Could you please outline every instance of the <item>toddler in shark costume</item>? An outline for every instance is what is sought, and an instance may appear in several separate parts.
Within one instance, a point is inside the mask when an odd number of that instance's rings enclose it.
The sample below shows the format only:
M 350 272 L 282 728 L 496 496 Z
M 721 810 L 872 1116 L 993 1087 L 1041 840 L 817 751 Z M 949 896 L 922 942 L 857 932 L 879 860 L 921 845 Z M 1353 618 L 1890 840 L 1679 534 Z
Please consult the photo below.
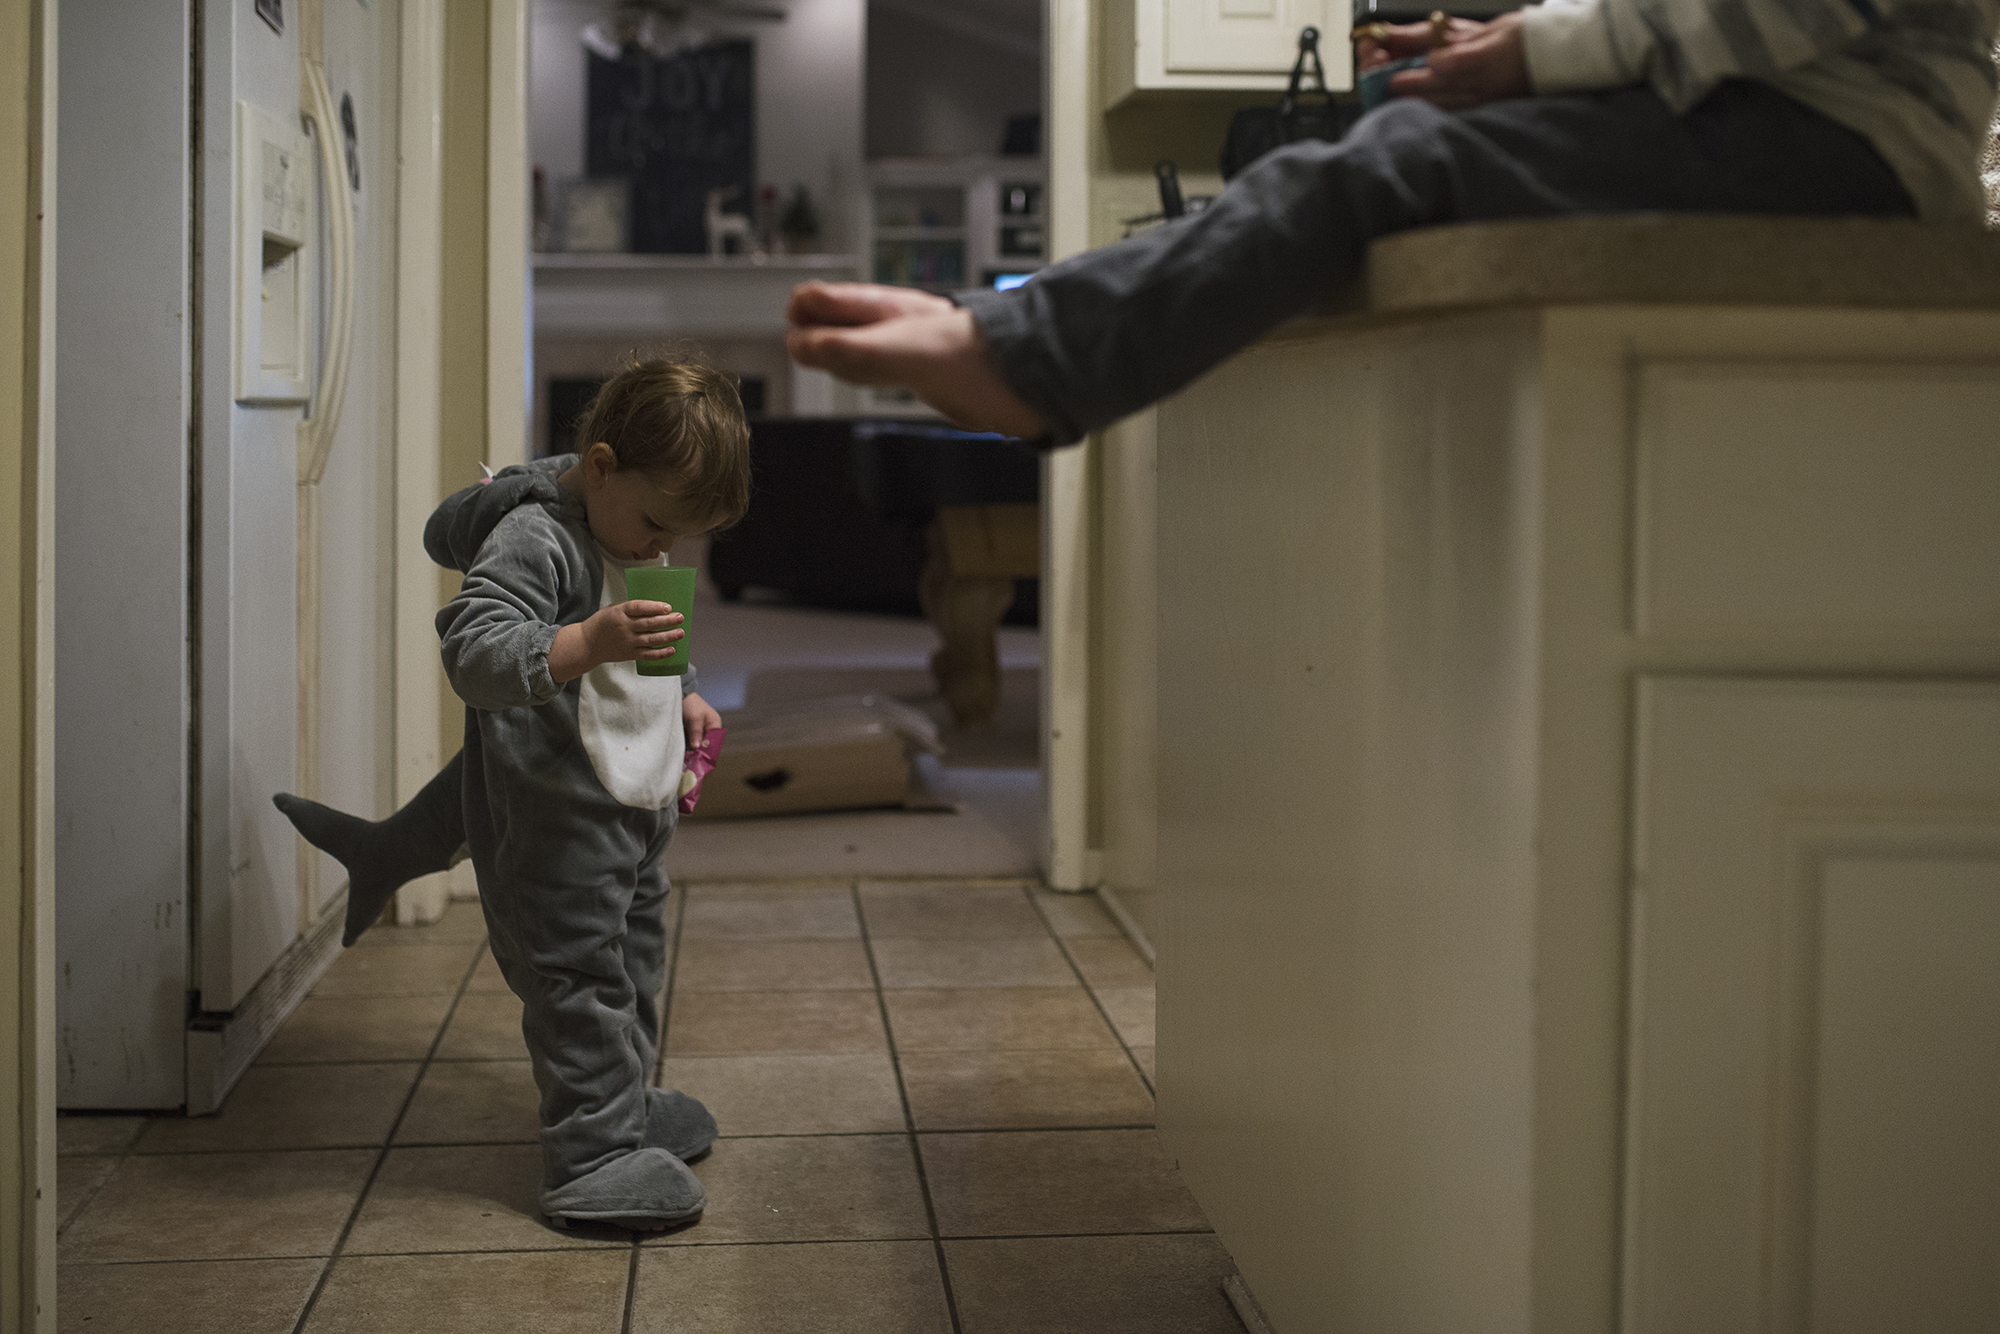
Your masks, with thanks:
M 748 433 L 734 385 L 705 366 L 654 361 L 633 366 L 607 383 L 578 429 L 584 452 L 511 469 L 447 499 L 426 527 L 426 550 L 466 575 L 460 592 L 438 616 L 446 674 L 468 706 L 464 751 L 407 806 L 386 821 L 368 822 L 286 794 L 277 802 L 308 839 L 342 860 L 351 871 L 346 943 L 353 943 L 404 880 L 449 864 L 462 839 L 474 861 L 493 954 L 524 1007 L 523 1028 L 541 1095 L 545 1214 L 559 1224 L 585 1220 L 653 1230 L 699 1217 L 706 1194 L 683 1160 L 707 1150 L 716 1128 L 704 1107 L 684 1094 L 648 1088 L 659 1044 L 654 1002 L 665 980 L 663 853 L 676 824 L 675 806 L 687 738 L 720 721 L 684 677 L 639 677 L 634 661 L 672 657 L 681 617 L 665 604 L 625 599 L 624 570 L 661 562 L 674 538 L 734 522 L 748 505 Z

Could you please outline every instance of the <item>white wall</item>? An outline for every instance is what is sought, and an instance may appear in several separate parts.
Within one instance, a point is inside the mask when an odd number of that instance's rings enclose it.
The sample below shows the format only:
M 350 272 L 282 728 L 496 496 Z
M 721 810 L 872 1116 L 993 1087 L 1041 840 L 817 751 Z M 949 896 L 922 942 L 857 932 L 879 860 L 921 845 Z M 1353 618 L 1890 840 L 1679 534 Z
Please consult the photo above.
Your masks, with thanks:
M 534 0 L 531 12 L 529 136 L 531 160 L 552 182 L 585 174 L 586 54 L 577 36 L 583 25 L 599 17 L 604 7 L 567 0 Z
M 899 0 L 869 5 L 866 155 L 873 158 L 994 154 L 1001 149 L 1007 117 L 1040 110 L 1042 91 L 1038 23 L 1027 26 L 973 6 L 963 8 L 933 0 Z
M 861 179 L 866 17 L 866 0 L 785 0 L 789 18 L 780 23 L 750 23 L 734 29 L 717 25 L 717 36 L 748 36 L 756 40 L 756 173 L 759 182 L 777 185 L 785 195 L 802 182 L 820 206 L 823 249 L 838 250 L 851 243 L 855 193 Z M 577 36 L 584 24 L 602 17 L 608 6 L 576 0 L 534 0 L 531 69 L 530 145 L 533 158 L 550 182 L 584 174 L 586 53 Z

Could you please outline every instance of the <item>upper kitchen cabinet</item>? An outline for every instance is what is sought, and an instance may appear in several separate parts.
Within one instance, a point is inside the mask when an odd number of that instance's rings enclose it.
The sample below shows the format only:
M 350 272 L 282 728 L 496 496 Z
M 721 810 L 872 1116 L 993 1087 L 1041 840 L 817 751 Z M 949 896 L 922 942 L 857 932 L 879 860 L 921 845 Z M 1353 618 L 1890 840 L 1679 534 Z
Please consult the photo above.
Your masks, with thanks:
M 1338 90 L 1352 87 L 1352 52 L 1347 39 L 1349 0 L 1112 0 L 1106 7 L 1104 83 L 1107 105 L 1116 105 L 1138 94 L 1171 91 L 1282 91 L 1295 59 L 1300 29 L 1312 25 L 1322 32 L 1321 51 L 1329 87 Z

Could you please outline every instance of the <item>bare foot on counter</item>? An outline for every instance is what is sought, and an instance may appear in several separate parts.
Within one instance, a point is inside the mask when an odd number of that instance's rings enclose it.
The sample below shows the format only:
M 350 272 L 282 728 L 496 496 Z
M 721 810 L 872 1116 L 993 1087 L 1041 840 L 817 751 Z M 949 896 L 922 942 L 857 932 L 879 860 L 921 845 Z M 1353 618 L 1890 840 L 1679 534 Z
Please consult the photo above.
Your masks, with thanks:
M 1034 439 L 1047 433 L 1047 424 L 1002 381 L 972 315 L 944 298 L 913 289 L 870 284 L 809 282 L 796 287 L 788 304 L 787 350 L 798 364 L 827 371 L 852 384 L 907 387 L 959 427 Z

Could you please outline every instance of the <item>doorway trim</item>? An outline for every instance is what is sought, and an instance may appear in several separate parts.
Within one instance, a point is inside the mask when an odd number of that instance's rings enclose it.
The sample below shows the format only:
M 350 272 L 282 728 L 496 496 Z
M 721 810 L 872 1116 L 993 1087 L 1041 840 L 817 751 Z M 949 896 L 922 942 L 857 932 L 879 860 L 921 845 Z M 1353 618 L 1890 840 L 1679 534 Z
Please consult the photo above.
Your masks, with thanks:
M 0 457 L 0 497 L 14 521 L 15 538 L 0 551 L 0 731 L 7 753 L 0 781 L 0 957 L 9 961 L 9 984 L 0 990 L 0 1261 L 0 1328 L 30 1334 L 52 1334 L 56 1326 L 56 1226 L 54 826 L 54 614 L 53 609 L 56 128 L 57 106 L 56 0 L 7 7 L 0 19 L 0 89 L 6 90 L 0 120 L 0 197 L 9 201 L 0 226 Z
M 1042 750 L 1046 809 L 1044 867 L 1049 887 L 1074 891 L 1093 887 L 1098 876 L 1089 842 L 1091 797 L 1090 696 L 1093 571 L 1092 480 L 1097 443 L 1094 436 L 1073 447 L 1049 452 L 1044 459 Z M 1049 256 L 1053 263 L 1090 248 L 1088 132 L 1094 86 L 1091 0 L 1049 0 L 1044 14 L 1046 142 L 1048 153 Z
M 400 14 L 398 167 L 396 438 L 394 460 L 394 780 L 391 798 L 397 807 L 414 796 L 440 767 L 442 706 L 433 624 L 438 583 L 420 538 L 440 484 L 442 200 L 445 30 L 445 0 L 404 0 Z M 441 887 L 420 884 L 398 897 L 398 919 L 430 909 L 429 898 L 440 898 L 429 917 L 442 915 Z
M 435 775 L 452 750 L 445 726 L 457 705 L 438 666 L 435 616 L 440 600 L 454 591 L 449 574 L 432 564 L 422 546 L 423 525 L 444 495 L 464 484 L 468 459 L 447 459 L 443 413 L 468 411 L 484 418 L 478 456 L 492 470 L 526 461 L 528 454 L 530 355 L 528 80 L 529 0 L 493 0 L 478 17 L 462 10 L 454 17 L 446 0 L 404 0 L 402 15 L 401 165 L 399 171 L 397 436 L 395 478 L 395 805 L 408 801 Z M 479 97 L 485 148 L 483 320 L 477 327 L 482 381 L 475 389 L 460 382 L 449 403 L 445 360 L 448 332 L 444 293 L 445 145 L 447 118 L 463 121 L 465 105 L 449 106 L 448 42 L 464 39 L 483 18 L 484 87 L 457 93 Z M 412 882 L 395 896 L 396 923 L 411 926 L 439 919 L 450 900 L 476 895 L 468 864 Z
M 531 211 L 529 151 L 529 0 L 490 0 L 487 142 L 488 217 L 487 238 L 487 464 L 494 469 L 528 461 L 529 408 L 533 381 L 530 335 L 531 289 Z

